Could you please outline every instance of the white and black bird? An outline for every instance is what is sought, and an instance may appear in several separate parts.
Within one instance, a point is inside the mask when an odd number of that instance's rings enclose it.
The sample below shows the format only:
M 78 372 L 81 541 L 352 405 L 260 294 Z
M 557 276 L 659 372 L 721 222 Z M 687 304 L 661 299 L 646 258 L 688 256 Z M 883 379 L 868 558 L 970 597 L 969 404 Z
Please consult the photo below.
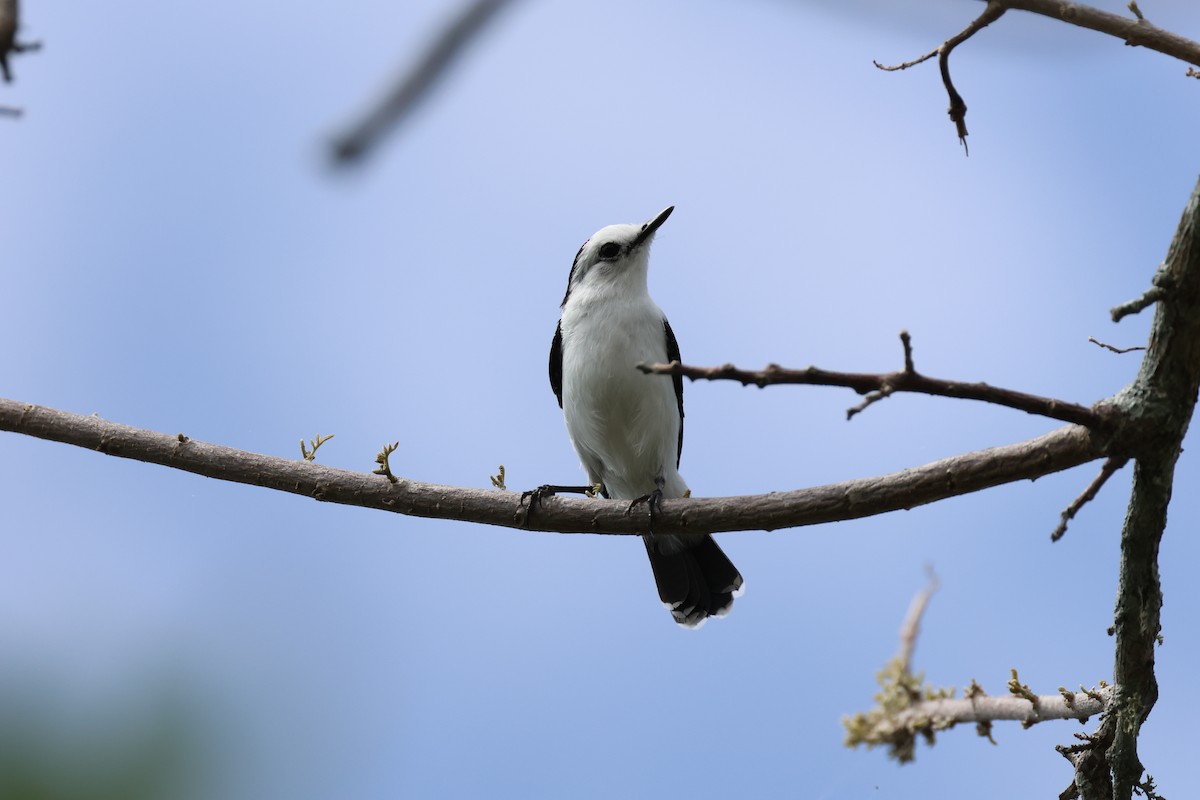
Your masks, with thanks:
M 681 358 L 676 338 L 664 315 L 649 295 L 647 282 L 649 249 L 656 232 L 674 210 L 670 206 L 644 225 L 622 224 L 603 228 L 583 243 L 574 260 L 550 352 L 549 381 L 564 414 L 567 430 L 592 485 L 600 485 L 605 497 L 648 503 L 651 522 L 659 499 L 685 497 L 689 490 L 678 470 L 683 441 L 683 378 L 643 374 L 635 365 L 643 362 L 661 363 Z M 682 537 L 652 532 L 642 535 L 661 599 L 681 626 L 695 627 L 709 617 L 727 614 L 743 583 L 740 573 L 709 535 Z

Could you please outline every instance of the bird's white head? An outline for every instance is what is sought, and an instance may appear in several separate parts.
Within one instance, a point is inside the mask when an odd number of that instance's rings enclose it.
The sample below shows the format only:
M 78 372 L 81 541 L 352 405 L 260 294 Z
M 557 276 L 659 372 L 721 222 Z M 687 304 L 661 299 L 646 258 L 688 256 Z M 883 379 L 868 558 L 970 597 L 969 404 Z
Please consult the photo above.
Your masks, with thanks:
M 670 206 L 644 224 L 620 224 L 607 226 L 593 234 L 580 248 L 573 263 L 563 304 L 564 308 L 572 294 L 578 290 L 601 292 L 631 293 L 647 291 L 648 256 L 649 246 L 657 230 L 671 214 L 674 208 Z

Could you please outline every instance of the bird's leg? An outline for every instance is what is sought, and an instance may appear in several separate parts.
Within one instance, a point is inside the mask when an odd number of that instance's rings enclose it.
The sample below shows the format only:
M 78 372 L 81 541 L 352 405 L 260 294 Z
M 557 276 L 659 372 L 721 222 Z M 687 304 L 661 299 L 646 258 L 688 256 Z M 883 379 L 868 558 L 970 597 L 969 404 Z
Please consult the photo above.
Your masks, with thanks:
M 530 510 L 539 505 L 544 498 L 561 493 L 583 494 L 594 497 L 597 491 L 604 492 L 602 485 L 598 490 L 596 485 L 579 486 L 543 484 L 535 489 L 522 492 L 518 507 L 523 507 L 527 498 L 530 502 L 529 506 Z
M 656 488 L 650 493 L 635 499 L 631 502 L 625 514 L 629 515 L 636 506 L 642 503 L 646 503 L 649 509 L 650 523 L 650 531 L 653 532 L 655 517 L 660 509 L 661 500 L 663 499 L 663 487 L 665 482 L 663 477 L 660 476 L 655 478 L 655 484 Z

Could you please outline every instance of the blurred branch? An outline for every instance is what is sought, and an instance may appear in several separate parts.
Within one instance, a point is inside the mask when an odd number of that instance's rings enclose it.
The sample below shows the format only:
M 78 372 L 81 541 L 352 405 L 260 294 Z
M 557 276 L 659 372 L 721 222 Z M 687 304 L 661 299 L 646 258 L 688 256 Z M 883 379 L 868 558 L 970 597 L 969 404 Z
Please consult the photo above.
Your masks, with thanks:
M 433 41 L 429 48 L 412 68 L 404 72 L 391 91 L 382 102 L 334 141 L 333 153 L 336 163 L 345 164 L 359 161 L 393 129 L 403 121 L 464 52 L 494 18 L 497 12 L 513 0 L 469 0 Z
M 324 501 L 390 511 L 410 515 L 567 533 L 633 534 L 643 532 L 644 520 L 638 515 L 627 515 L 627 501 L 558 497 L 545 497 L 533 514 L 520 500 L 519 493 L 438 485 L 396 477 L 395 482 L 375 475 L 333 468 L 310 462 L 256 454 L 177 435 L 143 430 L 100 419 L 0 398 L 0 429 L 96 450 L 109 455 L 152 463 L 211 477 L 293 493 Z M 858 518 L 909 508 L 1019 480 L 1036 478 L 1076 466 L 1106 455 L 1107 441 L 1082 426 L 1066 426 L 1029 441 L 966 453 L 890 474 L 801 489 L 752 496 L 663 500 L 654 521 L 656 533 L 696 534 L 743 530 L 770 530 Z
M 0 74 L 5 82 L 12 82 L 12 75 L 8 59 L 10 54 L 34 51 L 41 47 L 41 42 L 19 42 L 15 39 L 20 26 L 19 4 L 17 0 L 0 0 Z M 17 109 L 16 116 L 21 113 Z
M 692 380 L 731 380 L 760 387 L 779 384 L 796 384 L 846 387 L 867 396 L 863 403 L 848 410 L 847 417 L 851 418 L 871 404 L 896 392 L 910 392 L 987 402 L 1103 431 L 1112 428 L 1114 421 L 1106 406 L 1099 404 L 1091 408 L 1077 404 L 993 386 L 985 383 L 966 383 L 925 376 L 915 371 L 912 358 L 911 339 L 906 330 L 900 334 L 905 350 L 905 369 L 889 373 L 855 373 L 831 371 L 812 366 L 802 369 L 787 369 L 771 363 L 761 371 L 742 370 L 731 364 L 716 367 L 696 367 L 674 362 L 667 364 L 638 364 L 643 373 L 685 376 Z

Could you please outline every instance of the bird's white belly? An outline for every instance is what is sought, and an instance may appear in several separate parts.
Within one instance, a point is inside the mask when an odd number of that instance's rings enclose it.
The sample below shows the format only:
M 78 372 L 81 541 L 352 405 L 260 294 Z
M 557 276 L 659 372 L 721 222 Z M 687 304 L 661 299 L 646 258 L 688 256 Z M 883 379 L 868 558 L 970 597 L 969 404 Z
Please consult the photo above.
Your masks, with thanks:
M 657 479 L 663 479 L 666 497 L 679 497 L 687 489 L 676 468 L 680 418 L 671 377 L 642 374 L 635 364 L 666 361 L 666 344 L 661 313 L 654 307 L 652 313 L 635 315 L 579 315 L 579 319 L 564 318 L 563 345 L 563 405 L 568 432 L 591 480 L 605 485 L 611 497 L 633 499 L 654 491 Z

